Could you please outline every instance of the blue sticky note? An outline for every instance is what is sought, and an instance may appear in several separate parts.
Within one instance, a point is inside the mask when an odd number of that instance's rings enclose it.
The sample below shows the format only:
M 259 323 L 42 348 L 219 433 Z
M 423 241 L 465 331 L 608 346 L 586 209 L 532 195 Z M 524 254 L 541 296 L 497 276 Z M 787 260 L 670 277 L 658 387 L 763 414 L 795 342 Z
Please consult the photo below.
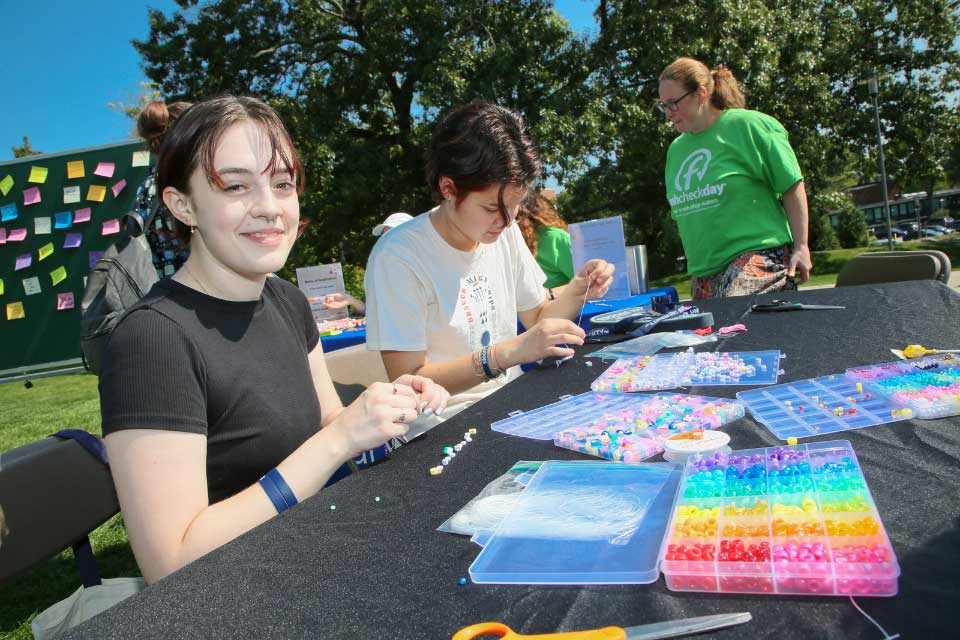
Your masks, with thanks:
M 63 229 L 72 227 L 72 212 L 68 212 L 55 213 L 55 219 L 54 228 L 59 229 Z
M 0 207 L 0 221 L 6 222 L 7 221 L 16 219 L 18 216 L 18 212 L 17 208 L 15 204 L 11 203 Z

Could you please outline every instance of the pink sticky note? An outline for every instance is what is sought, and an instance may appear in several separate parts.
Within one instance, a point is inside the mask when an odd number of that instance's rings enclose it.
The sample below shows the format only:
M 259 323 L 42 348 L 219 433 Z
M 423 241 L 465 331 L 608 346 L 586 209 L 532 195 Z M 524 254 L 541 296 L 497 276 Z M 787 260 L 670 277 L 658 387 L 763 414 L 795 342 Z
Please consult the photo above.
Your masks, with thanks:
M 36 187 L 31 187 L 23 191 L 24 201 L 24 205 L 31 205 L 36 204 L 41 202 L 41 197 L 39 189 Z
M 104 162 L 100 162 L 94 171 L 94 175 L 100 176 L 104 177 L 109 178 L 113 176 L 115 167 L 114 163 Z
M 102 223 L 102 228 L 101 235 L 105 236 L 114 234 L 118 233 L 120 229 L 119 220 L 115 218 L 107 220 Z
M 73 220 L 74 224 L 82 222 L 88 222 L 91 218 L 91 208 L 88 207 L 75 210 Z
M 5 244 L 7 240 L 7 232 L 5 228 L 0 227 L 0 244 Z
M 7 242 L 17 242 L 22 241 L 26 238 L 27 232 L 25 228 L 10 229 L 7 236 Z
M 57 293 L 57 310 L 64 310 L 73 309 L 75 305 L 74 292 Z
M 121 179 L 111 187 L 111 189 L 115 198 L 122 192 L 126 185 L 126 179 Z
M 31 254 L 24 254 L 16 258 L 14 272 L 28 267 L 32 264 L 32 258 Z

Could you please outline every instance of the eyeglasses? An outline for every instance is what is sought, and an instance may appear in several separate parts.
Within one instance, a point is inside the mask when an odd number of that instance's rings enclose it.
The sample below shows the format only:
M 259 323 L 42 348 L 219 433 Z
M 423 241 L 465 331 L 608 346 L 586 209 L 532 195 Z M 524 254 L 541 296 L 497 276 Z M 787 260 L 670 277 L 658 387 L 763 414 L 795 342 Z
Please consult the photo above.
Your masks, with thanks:
M 696 91 L 696 88 L 689 91 L 678 98 L 665 102 L 658 101 L 656 107 L 664 114 L 671 112 L 675 112 L 679 109 L 679 104 L 683 99 Z

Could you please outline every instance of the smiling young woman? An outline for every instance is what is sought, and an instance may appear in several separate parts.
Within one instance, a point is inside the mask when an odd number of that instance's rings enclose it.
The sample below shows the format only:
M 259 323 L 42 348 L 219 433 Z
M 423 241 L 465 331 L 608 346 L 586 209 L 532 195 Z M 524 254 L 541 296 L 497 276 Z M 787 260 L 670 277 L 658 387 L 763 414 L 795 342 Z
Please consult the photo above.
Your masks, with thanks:
M 681 134 L 670 145 L 665 170 L 667 197 L 684 246 L 694 299 L 743 295 L 791 289 L 807 280 L 812 265 L 808 246 L 808 213 L 803 177 L 783 126 L 771 116 L 745 109 L 745 99 L 732 72 L 721 65 L 712 71 L 703 63 L 690 58 L 679 58 L 665 68 L 660 77 L 658 107 Z
M 584 332 L 571 321 L 579 312 L 586 292 L 600 297 L 609 287 L 613 267 L 600 259 L 586 263 L 556 299 L 547 300 L 543 273 L 527 247 L 514 220 L 525 197 L 541 171 L 540 160 L 521 115 L 489 102 L 474 102 L 455 109 L 437 127 L 427 153 L 427 182 L 437 203 L 435 208 L 392 230 L 377 243 L 368 261 L 365 282 L 367 301 L 367 349 L 380 351 L 388 375 L 419 374 L 432 378 L 455 394 L 445 416 L 423 415 L 410 428 L 412 437 L 497 389 L 519 375 L 519 364 L 572 355 L 571 345 L 583 344 Z M 517 335 L 517 316 L 529 330 Z
M 294 285 L 269 275 L 283 266 L 298 233 L 303 171 L 283 123 L 269 107 L 256 99 L 227 96 L 194 105 L 181 116 L 159 150 L 158 190 L 191 248 L 189 258 L 173 278 L 162 280 L 120 320 L 107 345 L 100 381 L 102 426 L 113 477 L 134 554 L 146 580 L 151 583 L 319 491 L 337 468 L 359 452 L 404 435 L 423 407 L 442 411 L 450 394 L 421 376 L 399 376 L 393 384 L 375 384 L 344 409 L 329 377 L 309 303 Z

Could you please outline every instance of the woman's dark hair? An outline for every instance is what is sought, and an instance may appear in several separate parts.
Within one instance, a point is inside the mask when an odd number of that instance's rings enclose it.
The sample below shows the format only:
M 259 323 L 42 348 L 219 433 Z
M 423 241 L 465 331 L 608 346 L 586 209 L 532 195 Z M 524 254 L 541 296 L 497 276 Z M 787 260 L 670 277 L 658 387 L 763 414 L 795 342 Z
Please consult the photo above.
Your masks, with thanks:
M 539 192 L 531 192 L 521 206 L 516 220 L 524 240 L 534 257 L 536 257 L 538 248 L 537 229 L 542 226 L 554 227 L 567 230 L 568 225 L 556 211 L 551 202 Z
M 489 102 L 475 101 L 455 109 L 444 118 L 436 128 L 427 151 L 426 162 L 426 179 L 436 202 L 443 200 L 440 188 L 440 179 L 445 176 L 453 180 L 457 190 L 457 204 L 469 193 L 486 188 L 492 184 L 499 184 L 498 204 L 506 224 L 510 224 L 510 218 L 503 201 L 503 194 L 508 183 L 528 188 L 541 173 L 540 159 L 522 116 L 516 112 Z
M 225 185 L 215 170 L 214 163 L 216 149 L 223 134 L 233 125 L 243 122 L 253 122 L 261 127 L 270 140 L 272 158 L 264 173 L 272 173 L 279 164 L 288 169 L 298 188 L 298 195 L 303 193 L 305 180 L 303 168 L 290 136 L 279 117 L 270 106 L 255 98 L 226 95 L 195 104 L 184 112 L 166 136 L 160 148 L 157 172 L 157 191 L 160 195 L 169 186 L 189 196 L 189 178 L 198 167 L 202 168 L 209 184 L 221 188 Z M 176 219 L 175 231 L 180 238 L 189 243 L 190 231 L 188 226 Z
M 146 141 L 148 149 L 154 154 L 158 152 L 166 133 L 173 123 L 185 110 L 191 106 L 190 102 L 178 101 L 168 105 L 163 102 L 155 101 L 150 103 L 142 110 L 137 119 L 137 132 Z

